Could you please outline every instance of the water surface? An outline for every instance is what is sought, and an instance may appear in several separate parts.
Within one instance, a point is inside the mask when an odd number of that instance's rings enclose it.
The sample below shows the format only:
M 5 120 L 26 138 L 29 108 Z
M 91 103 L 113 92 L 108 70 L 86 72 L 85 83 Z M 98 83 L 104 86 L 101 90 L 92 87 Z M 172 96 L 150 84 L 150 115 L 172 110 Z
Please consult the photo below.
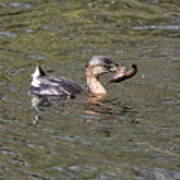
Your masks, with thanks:
M 66 180 L 73 179 L 109 180 L 114 179 L 132 179 L 145 180 L 149 179 L 166 180 L 180 179 L 180 135 L 179 131 L 180 125 L 180 60 L 180 40 L 179 1 L 174 0 L 165 2 L 144 0 L 125 1 L 115 0 L 110 1 L 102 0 L 73 1 L 43 0 L 8 0 L 0 3 L 0 129 L 0 179 L 28 179 L 32 180 L 47 179 L 62 179 Z M 86 63 L 94 55 L 105 55 L 117 62 L 129 66 L 135 62 L 139 68 L 137 76 L 130 80 L 125 82 L 108 86 L 108 96 L 100 106 L 88 103 L 86 97 L 65 101 L 54 101 L 51 106 L 40 107 L 39 111 L 32 108 L 30 99 L 27 95 L 32 73 L 36 64 L 41 64 L 45 70 L 51 74 L 62 75 L 74 80 L 81 84 L 86 85 L 84 73 L 84 67 Z M 109 75 L 101 79 L 105 83 Z

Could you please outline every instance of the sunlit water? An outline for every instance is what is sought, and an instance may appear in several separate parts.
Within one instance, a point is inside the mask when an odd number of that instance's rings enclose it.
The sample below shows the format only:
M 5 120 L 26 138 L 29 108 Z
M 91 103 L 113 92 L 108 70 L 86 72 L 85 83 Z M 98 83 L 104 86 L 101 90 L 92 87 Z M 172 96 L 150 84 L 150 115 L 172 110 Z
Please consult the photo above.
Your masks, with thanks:
M 148 180 L 152 179 L 163 180 L 175 180 L 180 179 L 180 67 L 180 38 L 179 1 L 147 1 L 129 0 L 125 1 L 115 0 L 110 1 L 100 0 L 75 1 L 21 0 L 16 1 L 8 0 L 0 2 L 0 140 L 0 179 L 28 179 L 32 180 L 61 179 L 67 180 L 72 179 L 110 180 L 115 179 L 129 179 Z M 100 105 L 94 105 L 87 102 L 87 98 L 83 96 L 76 99 L 65 101 L 53 101 L 51 105 L 40 107 L 39 111 L 31 107 L 31 100 L 28 93 L 32 73 L 36 64 L 41 64 L 45 70 L 51 74 L 62 75 L 74 80 L 81 84 L 86 85 L 84 73 L 84 67 L 86 63 L 94 55 L 105 55 L 117 62 L 129 66 L 134 62 L 138 65 L 139 71 L 136 77 L 125 82 L 107 86 L 108 96 Z M 101 80 L 106 84 L 106 80 L 112 76 L 107 76 Z

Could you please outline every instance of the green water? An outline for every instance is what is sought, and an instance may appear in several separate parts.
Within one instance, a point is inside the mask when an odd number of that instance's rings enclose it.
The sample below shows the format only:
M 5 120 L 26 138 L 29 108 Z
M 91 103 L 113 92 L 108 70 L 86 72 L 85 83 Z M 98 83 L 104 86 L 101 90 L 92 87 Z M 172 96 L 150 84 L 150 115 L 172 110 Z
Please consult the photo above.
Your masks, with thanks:
M 5 0 L 0 2 L 0 179 L 11 180 L 45 180 L 49 179 L 76 180 L 120 180 L 176 180 L 180 179 L 180 50 L 180 2 L 176 0 L 163 1 L 159 0 L 77 0 Z M 41 64 L 45 70 L 51 74 L 62 75 L 76 81 L 82 85 L 86 85 L 84 70 L 85 63 L 94 55 L 105 55 L 122 64 L 129 66 L 135 62 L 139 68 L 137 76 L 128 81 L 108 86 L 108 96 L 103 103 L 99 106 L 88 103 L 86 97 L 65 101 L 55 101 L 50 107 L 42 107 L 37 111 L 31 107 L 31 99 L 27 95 L 31 80 L 31 76 L 36 64 Z M 105 83 L 109 75 L 101 80 Z

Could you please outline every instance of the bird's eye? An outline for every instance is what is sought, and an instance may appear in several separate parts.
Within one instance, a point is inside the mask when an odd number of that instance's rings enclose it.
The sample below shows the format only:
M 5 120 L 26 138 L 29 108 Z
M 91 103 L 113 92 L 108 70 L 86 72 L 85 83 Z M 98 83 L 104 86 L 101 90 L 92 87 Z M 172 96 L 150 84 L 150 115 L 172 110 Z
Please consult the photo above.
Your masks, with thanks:
M 110 69 L 111 66 L 108 64 L 104 64 L 104 68 L 109 69 Z

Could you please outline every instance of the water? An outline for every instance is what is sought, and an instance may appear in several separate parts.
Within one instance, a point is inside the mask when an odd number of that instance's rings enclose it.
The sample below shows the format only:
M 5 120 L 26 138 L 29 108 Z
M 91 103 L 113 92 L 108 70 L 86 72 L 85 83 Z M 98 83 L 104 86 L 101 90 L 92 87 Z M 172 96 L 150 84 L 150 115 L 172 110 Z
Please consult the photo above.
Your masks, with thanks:
M 180 125 L 180 97 L 179 93 L 180 85 L 180 58 L 179 1 L 150 1 L 146 0 L 122 1 L 116 0 L 108 1 L 102 0 L 72 1 L 8 0 L 0 3 L 0 118 L 0 179 L 27 179 L 31 180 L 48 179 L 83 179 L 99 180 L 114 179 L 132 179 L 145 180 L 152 179 L 163 180 L 180 179 L 180 135 L 179 131 Z M 137 63 L 139 70 L 137 76 L 128 81 L 113 85 L 108 87 L 108 96 L 103 103 L 99 106 L 88 103 L 86 97 L 61 102 L 53 101 L 51 106 L 40 107 L 39 111 L 32 108 L 30 99 L 27 95 L 32 73 L 36 64 L 40 64 L 51 74 L 63 75 L 85 86 L 84 66 L 91 57 L 98 54 L 109 56 L 114 60 L 129 67 L 133 63 Z M 104 83 L 111 75 L 101 79 Z

